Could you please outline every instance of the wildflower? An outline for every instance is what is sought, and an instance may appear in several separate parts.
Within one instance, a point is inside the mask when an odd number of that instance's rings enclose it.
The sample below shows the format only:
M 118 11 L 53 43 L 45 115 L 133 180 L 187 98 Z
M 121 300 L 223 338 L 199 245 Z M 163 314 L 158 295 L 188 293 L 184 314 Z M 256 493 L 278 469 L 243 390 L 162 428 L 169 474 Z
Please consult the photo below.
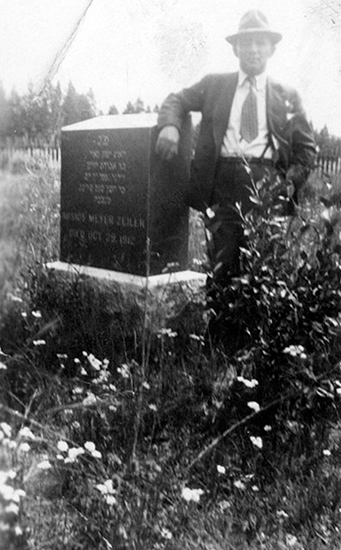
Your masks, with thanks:
M 296 545 L 298 541 L 298 540 L 294 535 L 288 534 L 286 536 L 286 542 L 290 548 Z
M 117 502 L 116 498 L 112 495 L 106 495 L 105 498 L 106 503 L 110 506 L 112 506 L 116 504 Z
M 42 316 L 41 312 L 37 310 L 36 311 L 32 311 L 32 316 L 36 318 L 41 318 Z
M 82 403 L 85 405 L 90 405 L 94 404 L 97 400 L 96 396 L 91 392 L 87 392 L 87 396 L 83 401 Z
M 26 442 L 24 442 L 20 444 L 19 449 L 18 447 L 19 452 L 23 452 L 25 453 L 29 452 L 31 448 L 29 444 Z
M 67 452 L 69 448 L 68 442 L 61 440 L 57 443 L 57 447 L 60 452 Z
M 35 439 L 35 435 L 32 432 L 28 427 L 23 427 L 19 432 L 18 434 L 19 438 L 24 438 L 33 440 Z
M 226 472 L 226 468 L 224 466 L 218 465 L 217 466 L 217 470 L 219 474 L 225 474 Z
M 201 495 L 205 492 L 201 489 L 191 489 L 185 486 L 182 490 L 182 497 L 188 502 L 192 501 L 198 503 L 200 500 Z
M 272 427 L 269 425 L 265 425 L 264 427 L 264 431 L 267 432 L 268 432 L 272 431 Z
M 97 449 L 96 451 L 96 447 L 94 443 L 90 441 L 89 441 L 84 444 L 84 448 L 95 458 L 101 458 L 102 456 L 102 455 Z
M 252 409 L 257 413 L 260 411 L 260 406 L 257 402 L 253 401 L 251 401 L 247 403 L 247 406 Z
M 0 370 L 7 370 L 7 367 L 4 363 L 0 362 Z
M 326 449 L 324 450 L 323 451 L 323 455 L 329 457 L 331 456 L 331 451 L 327 449 Z
M 82 354 L 87 358 L 90 365 L 94 370 L 99 371 L 101 367 L 102 363 L 99 359 L 98 359 L 92 354 L 91 353 L 89 354 L 85 351 L 83 351 Z
M 148 405 L 148 408 L 153 411 L 156 412 L 157 412 L 157 406 L 154 404 L 152 403 Z
M 84 448 L 91 453 L 94 451 L 95 451 L 96 447 L 94 443 L 90 441 L 88 441 L 84 444 Z
M 110 479 L 109 479 L 104 482 L 104 483 L 96 485 L 96 487 L 100 492 L 102 495 L 106 497 L 106 499 L 110 496 L 114 495 L 116 492 L 113 486 L 113 481 Z M 115 498 L 115 502 L 116 504 L 116 500 Z
M 17 476 L 17 472 L 14 470 L 10 470 L 6 472 L 0 472 L 0 485 L 1 487 L 1 483 L 5 483 L 6 480 L 7 482 L 7 479 L 14 480 Z
M 96 450 L 95 450 L 91 453 L 94 458 L 96 458 L 101 459 L 102 457 L 102 455 L 100 451 Z
M 223 511 L 229 508 L 231 508 L 231 504 L 230 502 L 226 500 L 223 500 L 218 503 L 218 504 L 221 511 Z
M 14 302 L 23 303 L 23 302 L 22 298 L 21 298 L 10 293 L 7 293 L 7 297 L 12 301 Z
M 14 489 L 13 487 L 9 485 L 4 484 L 0 486 L 0 493 L 2 498 L 6 501 L 11 501 L 13 497 L 14 493 Z
M 47 470 L 51 468 L 52 468 L 52 466 L 48 460 L 43 460 L 37 465 L 37 469 L 38 468 L 42 470 Z
M 201 262 L 203 261 L 197 258 L 193 258 L 192 263 L 193 261 L 194 266 L 195 265 L 201 266 L 203 262 Z
M 27 317 L 27 313 L 25 312 L 21 312 L 21 316 L 24 318 L 26 318 Z
M 206 211 L 206 216 L 210 219 L 214 218 L 215 216 L 215 212 L 211 208 L 207 208 Z
M 245 490 L 246 487 L 244 483 L 240 480 L 236 480 L 234 483 L 234 486 L 238 489 Z
M 144 381 L 143 386 L 144 388 L 148 390 L 150 389 L 150 387 L 149 383 L 145 382 Z
M 14 497 L 11 499 L 15 502 L 19 503 L 21 499 L 21 498 L 26 496 L 26 492 L 24 490 L 20 489 L 16 489 L 14 493 Z
M 254 485 L 251 487 L 252 491 L 256 492 L 260 491 L 259 490 L 258 486 Z
M 98 371 L 101 369 L 102 363 L 99 359 L 96 358 L 93 354 L 89 354 L 87 358 L 90 364 L 94 370 Z
M 124 378 L 129 378 L 130 374 L 130 370 L 128 365 L 124 363 L 124 364 L 120 365 L 122 366 L 117 368 L 117 372 Z
M 33 345 L 36 346 L 41 346 L 46 345 L 46 341 L 42 339 L 38 339 L 40 340 L 33 340 Z
M 26 496 L 26 494 L 24 490 L 22 489 L 15 489 L 14 493 L 12 497 L 12 501 L 17 503 L 18 505 L 22 498 Z
M 237 380 L 242 383 L 247 387 L 249 388 L 253 388 L 255 387 L 260 383 L 255 379 L 250 380 L 243 378 L 245 377 L 239 376 L 238 375 Z
M 173 338 L 177 336 L 177 332 L 172 331 L 170 328 L 161 328 L 158 332 L 157 337 L 160 338 L 163 336 L 168 336 L 169 338 Z
M 10 425 L 4 422 L 1 422 L 0 425 L 0 427 L 3 433 L 6 437 L 10 438 L 12 434 L 12 430 Z
M 11 502 L 7 507 L 6 505 L 5 511 L 7 514 L 11 514 L 18 515 L 19 513 L 19 506 L 13 502 Z
M 263 442 L 261 437 L 258 437 L 250 436 L 250 439 L 254 446 L 260 448 L 258 449 L 262 449 L 263 445 Z
M 292 356 L 293 357 L 300 357 L 303 359 L 305 359 L 307 357 L 305 353 L 305 348 L 301 345 L 290 345 L 283 350 L 283 353 L 286 353 Z
M 287 513 L 285 511 L 281 510 L 280 510 L 276 512 L 277 517 L 279 517 L 281 519 L 285 519 L 289 517 Z
M 65 459 L 65 463 L 71 463 L 75 462 L 77 458 L 85 452 L 83 448 L 79 447 L 78 448 L 74 447 L 73 447 L 68 450 L 68 455 Z
M 165 539 L 170 540 L 173 538 L 172 532 L 165 528 L 162 528 L 160 532 L 161 536 Z

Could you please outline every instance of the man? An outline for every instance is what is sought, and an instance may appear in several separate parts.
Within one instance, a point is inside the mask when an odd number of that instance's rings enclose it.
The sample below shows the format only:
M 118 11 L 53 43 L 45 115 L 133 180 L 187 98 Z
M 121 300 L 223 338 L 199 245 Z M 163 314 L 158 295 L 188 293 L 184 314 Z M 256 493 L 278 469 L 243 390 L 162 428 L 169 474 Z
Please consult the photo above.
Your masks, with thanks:
M 290 185 L 292 200 L 297 201 L 297 191 L 306 179 L 315 160 L 315 147 L 312 130 L 307 120 L 297 92 L 274 81 L 266 73 L 267 62 L 275 51 L 276 44 L 282 39 L 281 34 L 272 31 L 264 14 L 257 10 L 250 10 L 242 17 L 237 34 L 226 37 L 239 61 L 239 72 L 224 74 L 212 74 L 205 77 L 198 83 L 175 94 L 170 94 L 161 106 L 158 123 L 160 130 L 155 150 L 166 160 L 171 160 L 177 153 L 182 122 L 189 111 L 200 111 L 202 116 L 191 176 L 191 205 L 207 214 L 208 227 L 214 227 L 212 234 L 213 249 L 210 258 L 220 281 L 225 281 L 227 276 L 239 273 L 239 250 L 243 243 L 243 229 L 240 214 L 234 205 L 239 202 L 243 214 L 251 209 L 250 192 L 251 178 L 255 183 L 270 173 L 281 174 Z

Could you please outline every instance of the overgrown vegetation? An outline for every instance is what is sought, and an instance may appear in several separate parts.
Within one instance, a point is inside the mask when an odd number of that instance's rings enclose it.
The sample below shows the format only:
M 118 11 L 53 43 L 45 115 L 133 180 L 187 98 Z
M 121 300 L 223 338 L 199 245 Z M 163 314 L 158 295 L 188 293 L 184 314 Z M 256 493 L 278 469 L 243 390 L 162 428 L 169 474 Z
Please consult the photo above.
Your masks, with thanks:
M 339 181 L 311 179 L 295 217 L 291 221 L 278 215 L 277 206 L 282 200 L 279 180 L 272 182 L 271 195 L 264 192 L 269 182 L 254 182 L 255 213 L 244 220 L 249 243 L 243 251 L 243 272 L 227 289 L 218 288 L 220 340 L 212 346 L 206 330 L 213 314 L 206 306 L 204 289 L 172 289 L 167 297 L 138 294 L 94 284 L 80 276 L 65 280 L 43 268 L 44 262 L 58 257 L 58 168 L 50 165 L 26 166 L 17 159 L 17 168 L 1 176 L 1 233 L 6 262 L 1 274 L 0 363 L 1 411 L 0 434 L 0 501 L 2 538 L 0 548 L 4 550 L 115 549 L 219 550 L 224 549 L 338 549 L 340 545 L 341 484 L 339 419 L 341 391 L 340 313 L 341 307 Z M 199 218 L 194 219 L 193 227 L 200 228 Z M 191 249 L 201 250 L 196 242 Z

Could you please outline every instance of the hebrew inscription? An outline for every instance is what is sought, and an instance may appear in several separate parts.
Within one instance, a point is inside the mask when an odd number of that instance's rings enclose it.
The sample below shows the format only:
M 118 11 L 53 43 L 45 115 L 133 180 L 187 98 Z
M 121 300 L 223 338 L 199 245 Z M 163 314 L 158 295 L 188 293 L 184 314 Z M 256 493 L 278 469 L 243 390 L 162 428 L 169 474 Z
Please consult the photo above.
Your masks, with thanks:
M 178 249 L 185 259 L 187 244 L 188 207 L 180 205 L 180 210 L 174 211 L 172 194 L 176 184 L 172 179 L 175 173 L 169 170 L 165 176 L 162 169 L 155 170 L 155 159 L 151 142 L 155 135 L 155 121 L 143 114 L 112 117 L 101 117 L 100 125 L 96 118 L 69 126 L 62 130 L 61 211 L 60 260 L 71 263 L 92 266 L 144 276 L 148 273 L 161 273 L 164 266 L 162 262 L 163 255 L 167 256 L 166 264 L 179 257 Z

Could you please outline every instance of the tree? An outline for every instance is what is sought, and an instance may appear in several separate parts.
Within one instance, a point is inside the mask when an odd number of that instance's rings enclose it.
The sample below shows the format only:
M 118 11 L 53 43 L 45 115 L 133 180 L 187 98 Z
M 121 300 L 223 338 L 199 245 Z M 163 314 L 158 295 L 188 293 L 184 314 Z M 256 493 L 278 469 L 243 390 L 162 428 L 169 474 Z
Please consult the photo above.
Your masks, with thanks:
M 0 137 L 3 138 L 7 135 L 9 129 L 10 123 L 10 107 L 9 102 L 6 96 L 2 83 L 0 81 Z
M 9 122 L 8 127 L 7 136 L 12 137 L 19 136 L 17 137 L 22 137 L 25 133 L 23 125 L 23 112 L 24 110 L 23 101 L 15 89 L 12 89 L 10 97 L 8 102 L 9 110 Z
M 119 114 L 119 112 L 115 105 L 111 105 L 109 108 L 108 113 L 108 115 L 115 115 Z
M 86 95 L 77 93 L 72 83 L 70 81 L 66 95 L 62 104 L 62 124 L 67 125 L 94 117 L 97 115 L 96 111 L 94 95 L 91 88 Z
M 144 112 L 146 112 L 143 101 L 139 98 L 138 97 L 134 104 L 133 104 L 129 101 L 127 104 L 126 108 L 123 112 L 123 114 L 134 114 Z
M 123 110 L 123 114 L 132 114 L 136 111 L 134 111 L 134 107 L 132 103 L 129 101 L 127 104 L 127 105 L 124 111 Z
M 24 109 L 23 116 L 24 118 L 23 123 L 25 127 L 26 134 L 29 139 L 41 140 L 45 143 L 50 143 L 54 141 L 60 132 L 62 117 L 62 93 L 59 83 L 55 86 L 49 81 L 38 96 L 31 85 L 27 94 L 23 97 Z
M 320 155 L 323 156 L 336 157 L 341 155 L 341 138 L 334 136 L 330 134 L 327 126 L 325 125 L 319 132 L 315 130 L 314 133 L 315 140 L 319 150 Z

